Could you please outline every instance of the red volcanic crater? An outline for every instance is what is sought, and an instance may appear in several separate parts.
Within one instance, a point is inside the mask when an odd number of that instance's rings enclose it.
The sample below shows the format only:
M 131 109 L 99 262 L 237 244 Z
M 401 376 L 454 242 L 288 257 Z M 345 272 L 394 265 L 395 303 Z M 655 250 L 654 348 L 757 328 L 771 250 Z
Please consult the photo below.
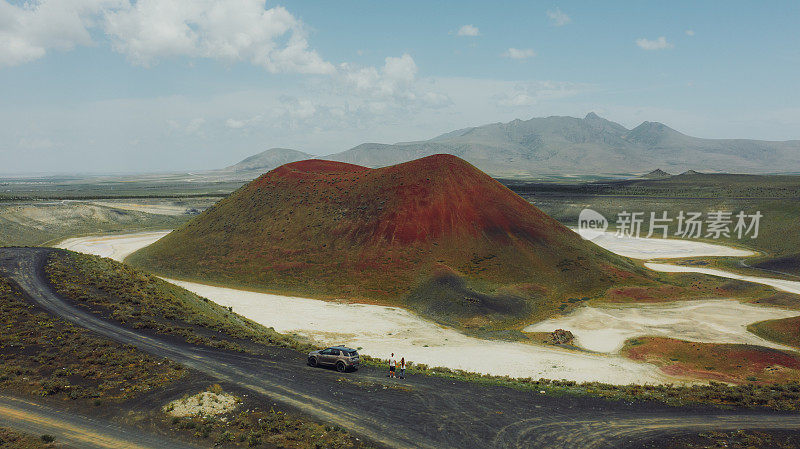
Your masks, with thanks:
M 286 164 L 254 180 L 158 242 L 134 254 L 129 261 L 172 276 L 208 280 L 295 294 L 342 297 L 386 303 L 431 302 L 418 295 L 440 295 L 442 284 L 463 303 L 466 292 L 489 296 L 467 299 L 467 306 L 503 297 L 528 311 L 544 298 L 601 291 L 617 278 L 629 278 L 637 269 L 632 264 L 584 240 L 487 175 L 461 159 L 450 155 L 436 155 L 393 166 L 375 169 L 332 161 L 308 160 Z M 442 283 L 441 276 L 451 276 L 459 281 Z
M 254 181 L 255 188 L 274 189 L 297 189 L 300 195 L 313 194 L 319 202 L 338 205 L 344 215 L 355 213 L 353 220 L 338 227 L 337 234 L 344 235 L 359 244 L 400 246 L 437 240 L 450 236 L 459 236 L 467 239 L 484 237 L 509 243 L 513 238 L 536 239 L 548 239 L 554 233 L 563 238 L 578 240 L 576 235 L 547 216 L 501 184 L 454 155 L 436 155 L 386 168 L 373 169 L 334 161 L 310 160 L 286 164 Z

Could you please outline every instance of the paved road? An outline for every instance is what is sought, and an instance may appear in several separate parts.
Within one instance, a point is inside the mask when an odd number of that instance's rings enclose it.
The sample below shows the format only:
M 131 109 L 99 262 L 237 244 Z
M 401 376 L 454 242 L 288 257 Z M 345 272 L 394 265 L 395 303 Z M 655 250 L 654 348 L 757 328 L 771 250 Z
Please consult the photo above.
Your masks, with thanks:
M 18 283 L 31 299 L 50 312 L 117 341 L 133 345 L 148 353 L 170 359 L 223 381 L 232 383 L 324 421 L 337 424 L 387 447 L 405 448 L 409 447 L 576 448 L 634 447 L 656 438 L 708 430 L 765 429 L 794 430 L 800 428 L 800 415 L 748 410 L 724 411 L 712 408 L 677 408 L 651 403 L 610 402 L 597 398 L 543 395 L 536 392 L 450 380 L 445 378 L 418 376 L 402 381 L 385 378 L 383 370 L 367 368 L 348 374 L 305 366 L 305 356 L 290 350 L 273 347 L 264 358 L 203 348 L 134 331 L 91 314 L 59 296 L 47 282 L 43 269 L 50 248 L 0 248 L 0 271 Z
M 36 436 L 47 434 L 55 436 L 58 444 L 81 449 L 162 449 L 166 447 L 177 449 L 196 449 L 196 447 L 168 439 L 162 436 L 145 433 L 139 430 L 134 430 L 104 420 L 77 415 L 73 413 L 65 413 L 48 406 L 25 400 L 6 396 L 0 396 L 0 426 L 15 429 Z

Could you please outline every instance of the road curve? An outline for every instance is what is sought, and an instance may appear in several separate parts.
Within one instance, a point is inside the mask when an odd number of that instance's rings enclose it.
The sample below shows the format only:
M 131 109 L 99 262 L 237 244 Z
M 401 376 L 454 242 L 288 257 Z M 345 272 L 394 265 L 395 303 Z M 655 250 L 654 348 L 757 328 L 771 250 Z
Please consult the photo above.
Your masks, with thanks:
M 256 357 L 194 346 L 141 333 L 95 316 L 58 295 L 49 284 L 44 273 L 44 265 L 51 248 L 0 248 L 0 272 L 12 279 L 39 305 L 53 314 L 117 341 L 135 346 L 153 355 L 167 358 L 224 381 L 233 383 L 324 421 L 337 424 L 387 447 L 474 447 L 519 448 L 527 447 L 580 448 L 632 447 L 665 436 L 711 430 L 758 429 L 794 430 L 800 428 L 800 415 L 760 410 L 741 410 L 723 411 L 710 407 L 677 408 L 651 403 L 612 402 L 597 398 L 564 396 L 558 397 L 496 386 L 487 386 L 429 376 L 415 376 L 404 381 L 386 379 L 382 370 L 365 368 L 356 373 L 344 374 L 304 366 L 304 356 L 291 350 L 275 348 L 265 357 Z

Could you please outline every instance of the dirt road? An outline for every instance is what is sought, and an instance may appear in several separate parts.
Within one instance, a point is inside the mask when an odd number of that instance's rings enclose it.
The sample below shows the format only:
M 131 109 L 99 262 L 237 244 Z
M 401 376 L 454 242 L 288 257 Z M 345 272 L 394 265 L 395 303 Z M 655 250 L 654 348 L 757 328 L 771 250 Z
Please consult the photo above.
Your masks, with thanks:
M 167 439 L 161 436 L 144 433 L 140 430 L 132 430 L 119 425 L 95 418 L 91 418 L 57 410 L 45 405 L 12 397 L 0 396 L 0 426 L 11 428 L 36 436 L 46 434 L 55 436 L 57 444 L 82 449 L 160 449 L 166 447 L 178 449 L 188 449 L 197 447 Z
M 165 357 L 211 376 L 263 395 L 320 420 L 338 424 L 387 447 L 469 447 L 520 448 L 524 447 L 577 448 L 635 447 L 665 436 L 709 430 L 754 429 L 794 430 L 800 427 L 800 415 L 767 411 L 741 410 L 726 411 L 706 407 L 677 408 L 651 403 L 612 402 L 596 398 L 548 395 L 496 386 L 486 386 L 436 377 L 418 376 L 401 381 L 385 378 L 383 370 L 368 368 L 347 374 L 305 366 L 305 356 L 291 350 L 276 348 L 262 358 L 194 346 L 132 330 L 84 311 L 55 293 L 44 275 L 43 266 L 50 248 L 0 248 L 0 271 L 18 283 L 34 302 L 54 314 L 117 341 L 133 345 L 153 355 Z

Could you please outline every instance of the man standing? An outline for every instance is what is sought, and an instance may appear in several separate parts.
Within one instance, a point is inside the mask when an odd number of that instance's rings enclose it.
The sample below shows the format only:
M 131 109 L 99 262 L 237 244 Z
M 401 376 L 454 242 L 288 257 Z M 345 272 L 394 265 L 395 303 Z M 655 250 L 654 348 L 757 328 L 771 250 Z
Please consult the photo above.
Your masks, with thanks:
M 394 357 L 394 353 L 391 353 L 391 356 L 389 360 L 389 374 L 387 377 L 395 378 L 396 361 Z

